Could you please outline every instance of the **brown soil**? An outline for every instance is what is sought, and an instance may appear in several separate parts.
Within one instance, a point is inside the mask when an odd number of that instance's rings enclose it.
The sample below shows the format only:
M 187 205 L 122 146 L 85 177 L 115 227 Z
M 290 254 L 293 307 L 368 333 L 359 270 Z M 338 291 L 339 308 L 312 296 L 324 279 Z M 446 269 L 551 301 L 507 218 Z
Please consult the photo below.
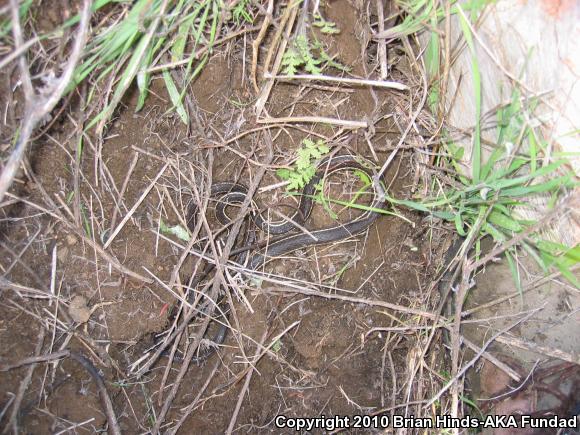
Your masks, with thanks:
M 16 205 L 2 217 L 1 240 L 17 254 L 32 242 L 8 276 L 13 283 L 44 289 L 50 288 L 53 253 L 56 257 L 55 293 L 61 298 L 59 303 L 21 298 L 11 291 L 0 292 L 0 356 L 3 361 L 15 361 L 35 353 L 41 316 L 55 334 L 44 339 L 55 350 L 68 345 L 64 340 L 74 330 L 70 345 L 90 356 L 104 375 L 123 431 L 134 433 L 150 430 L 180 366 L 174 365 L 162 396 L 159 391 L 167 358 L 162 358 L 142 380 L 127 374 L 129 365 L 141 357 L 153 334 L 167 328 L 168 305 L 175 305 L 175 298 L 159 283 L 146 284 L 116 272 L 83 240 L 54 219 L 29 206 Z M 134 154 L 140 155 L 125 192 L 117 225 L 164 166 L 163 155 L 179 156 L 183 164 L 183 175 L 173 170 L 165 172 L 108 249 L 123 266 L 146 277 L 154 276 L 166 284 L 182 252 L 156 235 L 160 215 L 170 226 L 183 222 L 186 206 L 185 188 L 200 177 L 186 172 L 204 160 L 209 148 L 238 131 L 251 129 L 252 103 L 247 76 L 242 84 L 241 56 L 246 55 L 240 43 L 226 53 L 217 53 L 192 88 L 200 109 L 200 119 L 216 131 L 188 132 L 176 115 L 166 112 L 168 101 L 161 82 L 153 82 L 153 92 L 144 111 L 133 113 L 137 93 L 129 96 L 103 143 L 86 144 L 83 155 L 81 189 L 81 221 L 98 242 L 110 226 L 115 203 Z M 251 284 L 245 294 L 253 313 L 239 300 L 235 307 L 241 332 L 257 342 L 268 329 L 266 343 L 296 321 L 300 321 L 273 348 L 280 358 L 264 357 L 257 366 L 236 421 L 237 433 L 279 432 L 271 422 L 276 415 L 300 416 L 365 414 L 405 399 L 404 380 L 412 341 L 402 335 L 386 348 L 383 335 L 366 333 L 372 328 L 392 322 L 385 309 L 294 294 L 267 292 L 273 284 L 263 282 L 261 289 Z M 398 209 L 414 226 L 395 216 L 381 217 L 366 234 L 331 246 L 318 246 L 269 263 L 266 270 L 278 275 L 344 289 L 336 293 L 406 305 L 429 304 L 425 290 L 437 268 L 437 238 L 428 237 L 429 226 L 417 214 Z M 71 360 L 36 367 L 21 407 L 20 426 L 24 433 L 50 433 L 93 419 L 79 428 L 77 432 L 97 431 L 106 424 L 91 377 Z M 223 433 L 228 425 L 243 384 L 240 344 L 230 333 L 223 348 L 204 365 L 190 367 L 165 422 L 178 421 L 184 408 L 192 402 L 216 366 L 217 370 L 202 396 L 198 407 L 183 425 L 180 433 Z M 352 94 L 313 90 L 306 94 L 297 85 L 276 85 L 267 108 L 271 116 L 287 116 L 289 105 L 302 93 L 296 110 L 305 115 L 331 116 L 356 120 L 372 116 L 376 102 L 385 114 L 401 105 L 399 97 L 391 92 L 355 88 Z M 67 198 L 73 188 L 68 124 L 63 123 L 52 130 L 53 141 L 46 136 L 36 142 L 30 155 L 32 169 L 50 198 Z M 327 15 L 343 30 L 333 41 L 330 52 L 340 45 L 340 61 L 353 67 L 355 75 L 365 75 L 355 9 L 345 0 L 332 1 Z M 214 150 L 213 180 L 249 180 L 256 168 L 238 156 L 247 155 L 259 161 L 263 152 L 254 134 L 231 145 L 238 153 L 220 147 Z M 308 131 L 329 135 L 329 128 L 306 125 L 303 130 L 286 129 L 275 142 L 275 165 L 287 165 Z M 392 195 L 408 198 L 414 177 L 410 154 L 400 154 L 385 175 Z M 29 368 L 0 372 L 0 410 L 9 403 Z M 100 303 L 86 324 L 72 323 L 68 317 L 87 314 L 69 311 L 68 303 L 80 294 L 86 298 L 89 309 Z M 47 198 L 34 182 L 22 174 L 16 188 L 20 195 L 37 204 L 46 203 Z M 379 149 L 392 141 L 395 124 L 388 120 L 379 122 L 376 141 L 378 162 L 384 162 L 388 153 Z M 364 133 L 348 135 L 346 149 L 372 159 Z M 319 208 L 308 223 L 309 228 L 325 227 L 330 221 L 327 214 Z M 405 81 L 407 67 L 403 61 L 393 69 L 394 79 Z M 1 266 L 4 272 L 15 259 L 14 255 L 2 250 Z M 246 354 L 253 355 L 257 350 L 246 338 L 241 343 Z M 275 203 L 282 191 L 275 193 L 258 200 L 267 203 Z M 181 272 L 181 279 L 189 277 L 193 260 L 189 260 Z M 278 181 L 272 169 L 263 180 L 263 185 Z M 62 329 L 54 329 L 54 312 L 62 323 Z M 232 100 L 250 104 L 246 109 L 238 109 Z M 94 164 L 99 152 L 107 168 Z

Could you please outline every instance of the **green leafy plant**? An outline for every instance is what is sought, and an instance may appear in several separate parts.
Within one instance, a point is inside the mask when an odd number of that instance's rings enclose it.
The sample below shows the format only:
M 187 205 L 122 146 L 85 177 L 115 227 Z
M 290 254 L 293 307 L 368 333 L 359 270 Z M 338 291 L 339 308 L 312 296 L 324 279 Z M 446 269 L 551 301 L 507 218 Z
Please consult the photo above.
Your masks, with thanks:
M 479 135 L 473 145 L 480 150 L 474 153 L 473 166 L 473 176 L 458 175 L 455 183 L 439 185 L 436 196 L 419 201 L 404 201 L 388 198 L 394 203 L 429 213 L 436 217 L 453 223 L 458 234 L 476 240 L 476 251 L 479 252 L 479 242 L 487 236 L 497 243 L 505 243 L 536 224 L 536 220 L 527 220 L 520 217 L 523 210 L 535 210 L 534 197 L 550 198 L 549 203 L 553 205 L 566 191 L 578 185 L 572 171 L 567 168 L 567 162 L 564 158 L 545 163 L 540 156 L 548 147 L 548 143 L 541 139 L 537 131 L 526 121 L 538 103 L 530 99 L 525 107 L 520 94 L 516 91 L 512 94 L 511 102 L 497 111 L 497 145 L 484 162 Z M 546 271 L 552 266 L 558 268 L 571 283 L 580 288 L 580 284 L 569 268 L 580 261 L 580 246 L 570 247 L 547 241 L 538 230 L 504 252 L 518 289 L 521 285 L 515 259 L 522 248 Z M 450 152 L 447 158 L 453 166 L 459 165 L 454 155 L 460 154 L 457 146 L 449 141 L 446 145 Z M 525 140 L 529 150 L 522 151 Z
M 341 29 L 338 29 L 335 23 L 327 20 L 319 14 L 314 14 L 314 18 L 313 25 L 319 29 L 321 33 L 326 34 L 339 34 Z
M 289 75 L 295 75 L 301 68 L 314 75 L 319 75 L 326 67 L 332 67 L 347 72 L 351 69 L 336 61 L 325 51 L 320 41 L 315 38 L 313 43 L 304 35 L 298 35 L 293 41 L 291 45 L 284 54 L 282 61 L 283 73 Z
M 161 218 L 159 224 L 159 229 L 163 234 L 167 234 L 175 236 L 180 239 L 187 242 L 191 240 L 191 236 L 188 231 L 184 227 L 180 225 L 170 226 L 165 223 Z
M 277 353 L 281 350 L 282 346 L 282 343 L 279 339 L 275 341 L 272 346 L 272 351 L 276 353 Z
M 303 139 L 301 147 L 297 150 L 298 156 L 292 168 L 288 169 L 284 168 L 277 170 L 277 175 L 281 178 L 288 181 L 287 191 L 295 191 L 304 188 L 312 179 L 316 172 L 316 161 L 320 159 L 330 151 L 330 150 L 324 141 L 319 139 L 315 142 L 309 139 Z
M 490 238 L 498 244 L 506 243 L 538 224 L 536 220 L 522 219 L 524 210 L 536 211 L 536 198 L 548 199 L 547 204 L 552 207 L 569 189 L 579 185 L 565 158 L 549 152 L 551 160 L 545 158 L 549 145 L 529 122 L 538 104 L 537 100 L 524 98 L 516 89 L 513 93 L 510 102 L 497 110 L 497 138 L 493 149 L 486 153 L 482 144 L 482 90 L 480 69 L 470 22 L 490 0 L 472 0 L 458 4 L 455 0 L 448 4 L 450 14 L 456 15 L 471 59 L 475 120 L 471 161 L 472 177 L 461 173 L 461 162 L 465 153 L 464 148 L 448 138 L 444 132 L 446 157 L 437 158 L 438 165 L 456 169 L 455 179 L 435 179 L 431 185 L 433 196 L 415 201 L 398 200 L 389 196 L 392 203 L 418 210 L 452 223 L 459 235 L 475 241 L 476 256 L 481 252 L 480 243 L 485 238 Z M 382 37 L 389 39 L 431 29 L 431 34 L 425 51 L 427 71 L 433 79 L 428 102 L 432 111 L 436 113 L 440 100 L 440 86 L 438 73 L 440 69 L 440 43 L 436 28 L 447 12 L 441 3 L 430 0 L 396 0 L 403 13 L 403 21 L 385 32 Z M 539 229 L 511 246 L 504 253 L 518 289 L 522 287 L 516 258 L 523 249 L 545 271 L 554 266 L 574 285 L 580 288 L 578 280 L 569 269 L 580 260 L 580 245 L 569 247 L 549 242 Z
M 285 75 L 294 75 L 301 69 L 313 75 L 318 75 L 322 73 L 323 69 L 330 66 L 343 71 L 348 71 L 349 69 L 333 59 L 325 50 L 322 43 L 316 37 L 308 25 L 309 19 L 309 13 L 307 9 L 303 9 L 302 16 L 295 34 L 282 58 L 282 70 Z M 336 34 L 340 32 L 335 23 L 324 19 L 318 11 L 313 14 L 314 19 L 313 26 L 319 29 L 322 34 Z
M 282 61 L 283 72 L 288 75 L 295 75 L 298 71 L 301 68 L 310 73 L 316 75 L 321 74 L 322 70 L 319 66 L 324 61 L 312 54 L 311 45 L 306 35 L 298 35 L 293 41 L 288 50 L 284 53 Z

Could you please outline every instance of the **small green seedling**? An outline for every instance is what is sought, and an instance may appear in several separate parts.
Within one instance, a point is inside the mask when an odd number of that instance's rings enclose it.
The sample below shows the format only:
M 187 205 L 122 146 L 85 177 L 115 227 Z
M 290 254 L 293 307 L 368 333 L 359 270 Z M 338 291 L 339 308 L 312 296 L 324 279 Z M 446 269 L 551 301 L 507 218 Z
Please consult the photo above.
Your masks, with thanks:
M 272 350 L 274 353 L 278 353 L 281 349 L 282 348 L 282 344 L 280 340 L 276 340 L 273 344 L 272 346 Z
M 327 20 L 319 14 L 314 14 L 314 20 L 313 25 L 319 29 L 321 33 L 326 34 L 339 34 L 341 29 L 338 29 L 335 23 Z
M 323 140 L 318 140 L 315 142 L 309 139 L 304 139 L 301 148 L 298 149 L 298 157 L 292 168 L 288 169 L 284 168 L 277 171 L 277 175 L 281 178 L 288 181 L 287 191 L 291 192 L 299 190 L 303 188 L 309 183 L 316 173 L 316 161 L 325 156 L 330 150 Z
M 176 225 L 171 227 L 166 224 L 161 218 L 159 224 L 159 228 L 162 233 L 172 235 L 184 241 L 188 242 L 191 240 L 191 236 L 187 230 L 180 225 Z

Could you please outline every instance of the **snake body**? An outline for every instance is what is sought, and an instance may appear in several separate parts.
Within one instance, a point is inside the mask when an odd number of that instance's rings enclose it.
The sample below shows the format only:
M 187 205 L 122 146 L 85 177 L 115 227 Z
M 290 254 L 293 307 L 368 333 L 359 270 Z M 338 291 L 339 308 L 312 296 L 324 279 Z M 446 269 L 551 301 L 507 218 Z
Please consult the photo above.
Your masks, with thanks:
M 235 258 L 236 262 L 242 264 L 247 260 L 246 268 L 253 272 L 270 259 L 281 256 L 296 250 L 310 246 L 330 243 L 360 234 L 370 227 L 380 214 L 376 210 L 384 207 L 384 196 L 377 190 L 377 186 L 373 183 L 373 199 L 371 205 L 365 208 L 363 213 L 353 220 L 346 223 L 340 223 L 332 227 L 312 231 L 308 233 L 302 232 L 289 233 L 304 224 L 311 214 L 314 202 L 313 198 L 320 181 L 334 172 L 345 169 L 362 171 L 373 181 L 375 174 L 370 165 L 363 164 L 361 159 L 348 155 L 326 157 L 318 165 L 315 174 L 303 189 L 298 208 L 286 221 L 270 222 L 257 212 L 250 213 L 251 220 L 260 229 L 270 235 L 287 235 L 269 241 L 265 247 L 249 255 L 247 251 L 238 253 Z M 249 190 L 242 184 L 230 182 L 221 182 L 211 185 L 211 197 L 217 199 L 216 216 L 222 225 L 232 223 L 225 211 L 227 205 L 244 202 Z M 199 351 L 192 362 L 200 364 L 213 354 L 215 348 L 225 341 L 228 328 L 227 310 L 224 306 L 224 297 L 218 303 L 220 315 L 220 326 L 211 340 L 215 345 Z M 192 227 L 198 209 L 194 207 L 188 211 L 188 226 Z M 214 266 L 210 265 L 205 270 L 206 275 Z M 193 299 L 193 292 L 189 292 L 188 299 Z M 246 237 L 245 244 L 250 243 L 250 238 Z M 202 312 L 210 305 L 206 303 L 206 308 L 202 308 Z

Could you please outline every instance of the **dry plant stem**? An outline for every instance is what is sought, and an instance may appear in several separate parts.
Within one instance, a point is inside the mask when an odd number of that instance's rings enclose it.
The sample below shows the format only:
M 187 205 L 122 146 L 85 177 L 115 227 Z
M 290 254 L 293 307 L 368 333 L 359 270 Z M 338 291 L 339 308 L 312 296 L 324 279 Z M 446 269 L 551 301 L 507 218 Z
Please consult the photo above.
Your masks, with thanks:
M 101 376 L 92 363 L 85 357 L 73 351 L 69 351 L 69 357 L 73 359 L 83 366 L 89 373 L 93 379 L 97 387 L 99 397 L 109 425 L 108 430 L 114 435 L 120 435 L 121 433 L 120 427 L 117 421 L 112 402 L 107 392 L 105 385 Z
M 66 219 L 60 212 L 56 206 L 52 201 L 38 180 L 34 179 L 37 187 L 40 189 L 52 208 L 53 206 L 54 212 L 45 208 L 26 199 L 7 193 L 8 196 L 26 204 L 53 217 L 62 223 L 72 231 L 85 242 L 95 249 L 98 254 L 111 264 L 118 271 L 135 279 L 150 284 L 154 281 L 145 277 L 129 269 L 122 265 L 114 258 L 105 251 L 92 239 L 86 236 L 83 230 L 79 228 Z M 63 199 L 57 195 L 56 197 L 60 204 L 73 220 L 74 216 Z M 34 178 L 33 172 L 27 172 Z
M 542 346 L 532 342 L 525 341 L 515 337 L 507 336 L 505 337 L 498 337 L 497 341 L 507 345 L 513 346 L 522 349 L 547 356 L 552 358 L 556 358 L 564 361 L 580 365 L 580 353 L 570 353 L 562 351 L 562 350 L 550 347 Z
M 168 288 L 171 292 L 176 283 L 180 284 L 179 272 L 188 255 L 188 252 L 197 241 L 199 233 L 203 224 L 202 220 L 198 219 L 187 246 L 183 251 L 179 259 L 172 272 L 170 282 Z M 198 209 L 201 216 L 205 216 L 210 196 L 212 174 L 213 158 L 213 151 L 209 150 L 207 159 L 208 171 L 207 177 L 208 181 L 205 187 L 205 199 L 202 203 L 197 192 L 195 188 L 198 204 Z M 170 358 L 163 375 L 160 388 L 159 401 L 159 405 L 161 405 L 165 385 L 171 368 L 173 364 L 173 359 L 179 343 L 183 334 L 181 332 L 176 338 L 170 354 Z M 191 277 L 195 277 L 201 262 L 197 261 L 193 270 Z M 192 179 L 195 183 L 195 175 L 192 173 Z M 197 297 L 194 306 L 200 301 Z M 176 169 L 179 173 L 179 165 L 176 165 Z M 177 322 L 178 317 L 175 318 Z
M 264 74 L 265 78 L 288 81 L 300 80 L 313 81 L 321 81 L 332 82 L 356 86 L 366 86 L 391 89 L 404 91 L 410 88 L 406 85 L 392 81 L 382 81 L 366 79 L 361 79 L 340 77 L 324 75 L 311 75 L 307 74 L 285 75 L 272 75 L 267 73 Z
M 132 174 L 137 164 L 139 156 L 139 152 L 135 152 L 132 160 L 130 165 L 118 196 L 118 201 L 119 207 L 114 207 L 113 214 L 111 219 L 111 223 L 110 227 L 113 228 L 116 226 L 117 217 L 120 210 L 120 206 L 123 202 L 123 198 Z
M 19 66 L 22 84 L 26 101 L 30 101 L 34 96 L 34 91 L 26 58 L 22 49 L 24 44 L 19 14 L 19 5 L 17 0 L 10 0 L 10 4 L 12 21 L 12 28 L 16 49 L 16 51 L 21 53 L 19 60 Z
M 266 171 L 265 167 L 259 167 L 251 184 L 248 189 L 247 197 L 241 205 L 234 224 L 226 242 L 222 255 L 216 263 L 217 272 L 208 295 L 211 299 L 215 300 L 218 296 L 224 274 L 225 267 L 244 221 L 242 218 L 249 212 L 253 197 Z M 192 341 L 189 346 L 182 365 L 176 379 L 164 405 L 159 414 L 156 424 L 152 431 L 155 434 L 159 433 L 159 430 L 176 395 L 179 387 L 186 373 L 192 358 L 208 325 L 215 306 L 212 305 L 200 329 L 199 333 L 194 336 Z M 266 164 L 272 163 L 273 155 L 273 146 L 269 137 L 265 135 L 265 141 L 267 145 L 268 153 L 264 160 Z M 142 373 L 143 369 L 139 371 Z
M 276 75 L 281 65 L 282 60 L 298 11 L 297 5 L 293 6 L 288 6 L 283 18 L 283 21 L 287 20 L 284 40 L 280 42 L 276 59 L 273 66 L 273 71 Z M 275 80 L 271 78 L 263 85 L 261 93 L 255 105 L 255 109 L 256 117 L 259 118 L 267 102 Z M 268 66 L 269 64 L 270 54 L 269 52 L 264 69 L 266 74 Z M 280 31 L 284 26 L 282 24 Z
M 434 319 L 436 316 L 434 313 L 406 307 L 387 302 L 355 297 L 325 293 L 297 286 L 291 285 L 288 283 L 279 282 L 284 288 L 271 287 L 265 288 L 263 291 L 267 293 L 281 294 L 286 293 L 297 293 L 312 296 L 321 297 L 327 299 L 334 299 L 356 304 L 363 304 L 371 306 L 377 306 L 408 314 L 416 315 L 430 319 Z M 267 277 L 268 276 L 256 275 L 268 282 L 269 281 L 277 282 L 278 281 Z
M 85 242 L 89 244 L 95 251 L 116 269 L 120 272 L 140 281 L 151 284 L 154 281 L 145 277 L 127 268 L 121 264 L 113 257 L 109 254 L 96 242 L 85 234 L 83 230 L 73 225 L 66 219 L 63 216 L 48 212 L 58 219 L 73 231 Z M 57 195 L 57 199 L 62 207 L 72 215 L 63 199 Z
M 182 322 L 161 345 L 157 348 L 152 357 L 136 372 L 136 378 L 141 378 L 155 363 L 170 343 L 178 337 L 193 319 L 199 315 L 198 311 L 194 309 L 190 309 L 185 315 Z M 199 341 L 203 333 L 207 327 L 211 318 L 211 313 L 205 317 L 203 322 L 200 326 L 200 331 L 204 331 L 199 333 Z M 200 290 L 200 293 L 205 293 L 213 283 L 210 282 Z M 190 345 L 190 347 L 194 345 L 197 340 L 197 334 L 193 339 L 193 341 Z
M 0 276 L 0 288 L 13 290 L 15 292 L 21 297 L 25 298 L 42 299 L 50 299 L 54 297 L 48 292 L 34 288 L 29 287 L 14 283 Z M 29 294 L 22 294 L 27 293 Z
M 198 220 L 194 229 L 191 234 L 191 238 L 181 255 L 177 263 L 172 272 L 169 287 L 172 288 L 179 279 L 179 272 L 190 251 L 196 243 L 203 224 L 202 220 Z M 207 161 L 208 167 L 207 181 L 205 189 L 204 201 L 200 204 L 198 204 L 200 214 L 205 215 L 207 211 L 207 208 L 210 196 L 212 177 L 213 156 L 213 152 L 211 149 L 208 153 Z M 195 266 L 193 276 L 197 273 L 200 262 L 197 262 Z M 195 180 L 195 178 L 192 174 L 192 179 Z
M 12 249 L 1 240 L 0 241 L 0 247 L 6 251 L 9 255 L 13 257 L 13 262 L 9 268 L 4 272 L 4 276 L 7 276 L 10 272 L 15 264 L 20 264 L 22 268 L 26 270 L 35 281 L 39 287 L 44 287 L 44 282 L 40 278 L 36 272 L 27 264 L 23 261 L 21 257 L 22 253 L 20 255 L 15 253 Z
M 231 261 L 226 267 L 233 270 L 247 274 L 254 275 L 260 279 L 281 286 L 281 288 L 272 287 L 264 288 L 263 292 L 280 293 L 301 293 L 306 295 L 317 296 L 329 299 L 334 299 L 341 300 L 352 303 L 360 303 L 371 306 L 379 306 L 393 310 L 416 315 L 431 319 L 441 319 L 441 317 L 433 313 L 406 307 L 382 301 L 376 301 L 374 300 L 326 293 L 304 288 L 308 283 L 305 281 L 299 281 L 302 285 L 274 277 L 271 275 L 249 270 Z M 191 250 L 190 253 L 212 263 L 216 263 L 214 259 L 195 250 Z M 322 286 L 335 291 L 346 291 L 343 289 L 330 286 Z M 175 245 L 182 248 L 183 247 L 172 240 L 162 236 L 162 238 Z M 437 325 L 428 328 L 437 329 Z
M 162 176 L 169 165 L 169 162 L 167 162 L 158 173 L 156 176 L 144 191 L 127 214 L 115 229 L 103 246 L 103 249 L 107 249 L 113 241 L 117 235 L 122 229 L 128 220 L 131 218 L 133 214 L 157 182 L 160 177 Z
M 461 328 L 461 313 L 469 288 L 470 273 L 466 272 L 468 270 L 467 259 L 464 259 L 462 268 L 464 271 L 456 297 L 455 310 L 455 317 L 454 322 L 450 330 L 451 334 L 451 375 L 455 377 L 457 375 L 459 368 L 459 358 L 461 347 L 461 336 L 460 332 Z M 452 402 L 451 400 L 451 417 L 455 418 L 458 416 L 459 394 L 460 385 L 456 382 L 451 385 Z
M 205 214 L 202 214 L 200 219 L 204 227 L 206 232 L 209 236 L 209 244 L 214 258 L 220 258 L 220 253 L 215 242 L 215 238 L 213 235 Z M 236 330 L 240 330 L 238 319 L 231 295 L 229 291 L 226 291 L 226 296 L 232 310 L 233 318 L 236 328 Z M 216 278 L 223 283 L 229 282 L 226 278 L 227 274 L 225 269 L 218 264 L 216 264 L 217 274 L 220 275 Z M 194 183 L 192 187 L 197 202 L 200 203 L 201 199 L 197 188 Z M 240 350 L 244 353 L 241 340 L 239 342 L 240 346 Z M 233 280 L 229 280 L 232 286 L 236 286 Z M 243 292 L 239 291 L 240 295 Z M 252 311 L 251 306 L 249 311 Z M 218 287 L 217 291 L 219 291 Z
M 462 263 L 461 268 L 462 272 L 461 281 L 455 298 L 456 302 L 455 305 L 454 322 L 450 330 L 451 336 L 451 375 L 455 378 L 459 369 L 459 358 L 461 347 L 461 314 L 464 302 L 467 296 L 471 274 L 470 263 L 468 257 L 468 253 L 481 229 L 481 227 L 486 220 L 492 208 L 490 206 L 483 217 L 480 214 L 470 234 L 459 250 L 459 254 L 462 258 Z M 451 416 L 455 418 L 458 416 L 459 398 L 459 388 L 462 387 L 456 382 L 450 385 L 452 398 L 451 403 Z M 486 349 L 480 349 L 479 355 L 483 354 Z M 453 280 L 449 283 L 453 285 Z M 443 300 L 447 298 L 446 294 Z M 497 194 L 495 200 L 497 200 Z
M 260 26 L 255 26 L 251 27 L 245 28 L 235 32 L 231 33 L 215 41 L 212 46 L 205 46 L 197 51 L 187 58 L 177 61 L 156 66 L 144 70 L 149 73 L 153 72 L 162 71 L 168 69 L 172 69 L 187 64 L 193 60 L 198 60 L 201 56 L 205 54 L 210 50 L 215 50 L 217 46 L 232 39 L 234 39 L 245 34 L 254 32 L 260 30 Z
M 30 75 L 24 53 L 20 57 L 20 77 L 23 83 L 25 98 L 24 118 L 21 124 L 16 144 L 0 176 L 0 202 L 2 202 L 7 191 L 10 187 L 24 156 L 25 149 L 36 126 L 46 115 L 50 113 L 62 96 L 68 86 L 83 50 L 88 30 L 91 12 L 91 0 L 84 0 L 81 18 L 76 37 L 69 59 L 64 67 L 62 75 L 49 89 L 38 94 L 35 93 L 30 80 Z M 11 0 L 13 31 L 17 50 L 23 45 L 20 24 L 17 0 Z
M 388 157 L 373 181 L 375 183 L 380 184 L 380 180 L 384 173 L 395 157 L 400 149 L 402 148 L 407 137 L 414 125 L 416 120 L 423 109 L 427 98 L 428 92 L 427 76 L 423 65 L 421 73 L 422 73 L 423 85 L 423 94 L 420 102 L 418 106 L 406 128 L 400 138 L 400 139 L 395 148 Z
M 242 404 L 245 395 L 249 387 L 255 369 L 250 369 L 246 375 L 246 379 L 238 397 L 237 403 L 232 416 L 228 427 L 226 431 L 226 435 L 231 435 L 234 429 L 234 426 Z M 268 329 L 266 328 L 259 342 L 260 346 L 257 351 L 255 357 L 257 363 L 257 358 L 261 355 L 260 347 L 263 346 L 265 340 L 268 334 Z
M 190 322 L 195 318 L 199 316 L 199 312 L 196 308 L 201 298 L 198 297 L 185 313 L 185 315 L 180 325 L 176 327 L 174 332 L 160 345 L 158 350 L 140 370 L 143 371 L 151 366 L 158 358 L 162 351 L 174 342 L 171 352 L 171 362 L 178 343 Z M 198 347 L 209 325 L 212 320 L 217 321 L 213 315 L 213 311 L 215 308 L 215 301 L 212 300 L 213 303 L 210 311 L 206 313 L 204 320 L 200 326 L 198 332 L 194 335 L 189 337 L 192 341 L 186 347 L 189 358 L 185 356 L 182 364 L 189 363 Z M 209 282 L 198 295 L 205 294 L 212 284 L 212 282 Z M 172 398 L 168 398 L 166 402 L 172 400 Z M 181 301 L 185 305 L 186 301 Z M 136 376 L 141 376 L 138 372 Z M 193 350 L 189 349 L 193 346 Z
M 257 68 L 259 52 L 259 48 L 263 40 L 270 25 L 272 19 L 273 7 L 273 0 L 268 0 L 268 6 L 260 31 L 258 35 L 252 44 L 252 61 L 251 70 L 252 84 L 257 95 L 260 91 L 257 83 Z
M 319 123 L 332 125 L 336 125 L 347 128 L 352 129 L 368 128 L 368 123 L 365 121 L 352 121 L 333 118 L 314 116 L 304 116 L 300 117 L 293 117 L 271 118 L 256 119 L 258 124 L 276 124 L 299 123 Z
M 294 8 L 286 7 L 284 13 L 279 21 L 277 26 L 274 20 L 273 23 L 276 29 L 276 32 L 270 44 L 266 58 L 263 67 L 263 72 L 266 73 L 269 71 L 272 58 L 276 52 L 280 38 L 283 36 L 284 28 L 285 30 L 289 18 L 291 17 L 291 12 L 297 7 L 295 4 Z M 284 39 L 287 43 L 289 40 L 289 35 L 288 33 L 284 37 Z M 294 21 L 295 17 L 291 19 Z M 290 27 L 293 27 L 293 22 L 292 24 Z
M 35 364 L 43 362 L 52 361 L 66 357 L 70 354 L 68 350 L 63 350 L 57 352 L 25 358 L 14 363 L 9 364 L 5 364 L 0 367 L 0 371 L 3 372 L 7 371 L 27 365 Z
M 483 345 L 480 350 L 468 363 L 464 365 L 450 381 L 425 405 L 425 408 L 429 407 L 436 401 L 455 383 L 466 373 L 466 371 L 476 363 L 489 346 L 501 336 L 519 324 L 524 322 L 543 309 L 545 307 L 545 303 L 542 307 L 537 308 L 530 312 L 525 316 L 495 334 L 487 341 Z
M 199 316 L 198 311 L 192 310 L 187 313 L 183 321 L 176 329 L 159 347 L 154 354 L 144 366 L 138 371 L 136 376 L 139 377 L 148 371 L 168 345 L 175 340 L 176 340 L 193 318 Z M 277 361 L 285 364 L 292 370 L 298 373 L 302 373 L 303 372 L 292 365 L 275 353 L 265 348 L 264 352 Z M 163 288 L 167 289 L 172 295 L 180 300 L 184 303 L 187 303 L 183 298 L 172 291 L 170 287 L 165 284 L 152 274 L 151 274 Z M 199 294 L 205 294 L 207 289 L 213 284 L 210 282 L 202 289 L 195 292 Z M 181 245 L 177 244 L 172 240 L 162 236 L 167 242 L 172 243 L 180 248 L 184 248 Z M 204 256 L 199 256 L 207 261 L 214 262 L 212 258 Z M 251 341 L 255 344 L 259 344 L 249 336 L 244 335 L 245 338 Z M 198 255 L 200 254 L 194 251 L 189 252 L 194 255 Z M 290 326 L 294 327 L 299 321 Z M 233 269 L 237 271 L 241 271 L 237 268 Z M 278 338 L 282 336 L 282 333 Z
M 387 57 L 386 40 L 382 39 L 378 41 L 378 53 L 380 68 L 380 76 L 382 80 L 386 80 L 388 73 Z M 384 22 L 384 13 L 383 0 L 376 0 L 376 5 L 378 20 L 378 27 L 379 33 L 385 31 Z
M 481 356 L 486 359 L 491 363 L 508 375 L 508 376 L 516 382 L 521 382 L 521 376 L 514 370 L 506 364 L 501 361 L 495 357 L 491 353 L 483 351 Z M 481 351 L 479 347 L 464 337 L 462 337 L 462 341 L 470 348 L 477 353 Z M 498 337 L 497 341 L 501 341 L 502 337 Z
M 2 58 L 0 62 L 0 70 L 11 62 L 18 57 L 24 54 L 31 46 L 40 41 L 39 36 L 32 38 L 27 41 L 14 50 L 9 54 Z M 22 38 L 19 39 L 22 41 Z
M 191 404 L 186 408 L 178 422 L 169 433 L 169 435 L 176 435 L 180 428 L 197 405 L 201 397 L 206 390 L 209 384 L 215 375 L 219 366 L 222 362 L 220 360 L 216 360 L 213 368 L 210 374 L 207 378 L 204 384 Z
M 14 434 L 19 433 L 18 428 L 18 415 L 24 395 L 31 381 L 36 364 L 32 363 L 28 369 L 24 378 L 21 382 L 17 393 L 13 402 L 12 409 L 8 422 L 3 432 L 4 433 L 8 433 L 11 427 Z M 38 337 L 37 343 L 34 352 L 36 356 L 39 356 L 44 342 L 45 334 L 44 328 L 41 328 Z
M 529 291 L 533 290 L 549 281 L 558 277 L 562 274 L 559 270 L 549 275 L 533 281 L 529 283 L 523 287 L 521 292 L 517 291 L 503 297 L 497 299 L 485 304 L 479 306 L 462 312 L 462 317 L 466 317 L 471 315 L 482 310 L 489 308 L 513 298 L 519 296 L 521 296 Z M 570 268 L 570 272 L 575 272 L 580 268 L 580 264 L 576 264 Z

